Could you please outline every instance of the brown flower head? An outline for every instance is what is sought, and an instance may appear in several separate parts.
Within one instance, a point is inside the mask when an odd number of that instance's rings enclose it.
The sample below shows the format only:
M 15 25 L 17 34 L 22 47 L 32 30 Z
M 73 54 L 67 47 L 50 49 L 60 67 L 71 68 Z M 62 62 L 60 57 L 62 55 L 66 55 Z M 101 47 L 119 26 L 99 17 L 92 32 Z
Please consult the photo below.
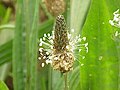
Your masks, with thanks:
M 45 3 L 48 10 L 53 16 L 57 16 L 61 14 L 65 11 L 65 1 L 63 0 L 45 0 Z
M 74 58 L 72 51 L 67 47 L 71 46 L 69 45 L 68 32 L 68 31 L 65 20 L 63 15 L 59 15 L 56 19 L 56 21 L 54 29 L 53 45 L 53 49 L 52 58 L 53 62 L 52 63 L 53 68 L 60 71 L 64 73 L 69 71 L 72 70 L 73 66 Z
M 39 47 L 40 45 L 39 52 L 40 50 L 40 55 L 39 59 L 41 59 L 42 65 L 43 67 L 45 63 L 47 64 L 50 63 L 52 65 L 53 69 L 58 70 L 63 73 L 65 73 L 72 70 L 73 69 L 73 65 L 75 58 L 76 60 L 74 51 L 78 51 L 79 56 L 81 56 L 83 60 L 86 57 L 79 54 L 79 52 L 83 51 L 81 50 L 86 50 L 84 51 L 88 52 L 88 46 L 87 48 L 88 43 L 83 43 L 79 44 L 81 43 L 79 42 L 86 41 L 86 37 L 81 38 L 81 36 L 80 35 L 75 37 L 74 39 L 71 34 L 69 34 L 67 26 L 63 15 L 60 15 L 56 17 L 55 25 L 54 26 L 53 35 L 48 34 L 44 34 L 44 37 L 42 38 L 40 38 L 40 42 Z M 45 62 L 42 62 L 42 60 L 45 61 Z M 73 29 L 72 31 L 74 31 Z M 83 65 L 82 63 L 81 65 Z

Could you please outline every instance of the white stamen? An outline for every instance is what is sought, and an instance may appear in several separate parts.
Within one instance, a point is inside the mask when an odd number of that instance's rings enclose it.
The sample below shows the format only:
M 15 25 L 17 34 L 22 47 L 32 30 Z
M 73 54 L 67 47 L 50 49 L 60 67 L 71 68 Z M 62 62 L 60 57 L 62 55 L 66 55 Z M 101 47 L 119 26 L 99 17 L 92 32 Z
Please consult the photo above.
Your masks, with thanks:
M 71 29 L 71 31 L 73 34 L 75 30 L 73 29 Z
M 109 23 L 113 26 L 120 28 L 120 16 L 119 9 L 113 13 L 114 16 L 113 20 L 109 20 Z
M 50 34 L 48 32 L 48 37 L 50 37 Z
M 81 66 L 84 66 L 84 64 L 81 64 Z
M 46 52 L 47 55 L 49 55 L 49 52 Z
M 42 67 L 46 66 L 44 65 L 46 64 L 42 63 Z
M 53 44 L 53 40 L 51 38 L 50 43 Z
M 71 34 L 68 34 L 68 39 L 72 38 L 71 37 Z
M 115 36 L 118 36 L 118 31 L 116 31 L 115 34 Z
M 86 41 L 86 37 L 81 38 L 85 41 Z
M 101 56 L 99 56 L 99 60 L 102 60 L 103 57 Z
M 86 47 L 86 51 L 88 54 L 88 47 Z
M 48 63 L 52 64 L 52 61 L 50 60 L 46 60 L 46 64 L 50 64 Z
M 58 60 L 58 57 L 55 57 L 54 60 Z
M 88 45 L 88 43 L 86 43 L 85 46 L 86 48 Z
M 69 49 L 69 46 L 67 44 L 66 49 Z
M 80 38 L 77 40 L 81 42 L 82 39 Z
M 43 37 L 44 42 L 45 41 L 45 37 Z
M 41 57 L 38 57 L 39 60 L 41 60 Z
M 85 56 L 82 56 L 82 59 L 85 59 Z
M 42 38 L 40 38 L 40 42 L 42 42 Z
M 44 33 L 44 37 L 47 37 L 46 33 L 45 35 Z
M 52 58 L 52 56 L 49 56 L 50 61 Z
M 82 49 L 79 49 L 79 51 L 80 53 Z
M 43 42 L 39 43 L 39 46 L 42 46 L 43 43 L 41 43 Z
M 46 59 L 46 56 L 44 56 L 43 59 Z
M 113 26 L 114 26 L 114 22 L 111 20 L 109 20 L 109 23 Z
M 116 15 L 119 11 L 119 9 L 112 14 Z
M 39 48 L 39 51 L 42 52 L 43 50 L 43 48 Z
M 54 46 L 50 45 L 50 48 L 53 49 L 53 47 Z

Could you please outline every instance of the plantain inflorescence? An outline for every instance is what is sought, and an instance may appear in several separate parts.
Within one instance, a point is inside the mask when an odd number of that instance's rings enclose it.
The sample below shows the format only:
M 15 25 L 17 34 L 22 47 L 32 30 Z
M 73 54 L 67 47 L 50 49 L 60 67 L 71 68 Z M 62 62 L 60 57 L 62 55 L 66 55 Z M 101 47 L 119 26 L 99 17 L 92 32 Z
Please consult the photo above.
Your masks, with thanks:
M 58 70 L 63 73 L 65 73 L 69 71 L 73 70 L 73 65 L 75 58 L 76 60 L 74 53 L 74 51 L 78 50 L 78 53 L 81 52 L 82 49 L 86 51 L 87 53 L 88 51 L 88 46 L 87 48 L 88 43 L 82 44 L 79 43 L 82 41 L 86 41 L 86 37 L 81 38 L 81 36 L 80 35 L 75 37 L 74 39 L 71 34 L 69 34 L 67 25 L 63 15 L 60 15 L 56 17 L 56 19 L 55 24 L 53 28 L 53 32 L 51 36 L 48 32 L 48 34 L 44 34 L 44 37 L 39 39 L 41 40 L 40 41 L 39 46 L 40 46 L 39 51 L 39 56 L 38 58 L 41 62 L 42 67 L 44 67 L 44 65 L 50 63 L 54 70 Z M 84 60 L 84 56 L 80 55 L 78 56 L 81 56 Z

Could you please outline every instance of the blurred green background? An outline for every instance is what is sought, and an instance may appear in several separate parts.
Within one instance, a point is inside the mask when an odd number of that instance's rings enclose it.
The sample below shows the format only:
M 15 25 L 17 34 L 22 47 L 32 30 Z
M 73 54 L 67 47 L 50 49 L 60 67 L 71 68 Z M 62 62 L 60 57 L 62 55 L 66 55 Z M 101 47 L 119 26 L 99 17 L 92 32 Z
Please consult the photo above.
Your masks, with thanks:
M 53 26 L 55 18 L 48 12 L 44 2 L 44 0 L 0 0 L 0 90 L 58 90 L 64 90 L 64 82 L 63 77 L 60 72 L 52 70 L 52 69 L 49 65 L 41 68 L 39 63 L 37 59 L 38 53 L 38 49 L 39 37 L 43 37 L 44 33 L 51 33 L 53 29 Z M 84 59 L 82 59 L 78 56 L 75 62 L 73 71 L 70 71 L 68 76 L 69 86 L 69 90 L 120 90 L 120 38 L 118 37 L 114 38 L 115 32 L 120 30 L 119 28 L 113 27 L 109 24 L 109 20 L 113 18 L 113 12 L 120 8 L 120 0 L 65 0 L 66 4 L 66 9 L 63 15 L 65 16 L 70 33 L 73 28 L 75 32 L 70 34 L 74 36 L 81 34 L 87 38 L 89 52 L 85 56 L 87 57 Z M 78 53 L 82 55 L 84 53 Z

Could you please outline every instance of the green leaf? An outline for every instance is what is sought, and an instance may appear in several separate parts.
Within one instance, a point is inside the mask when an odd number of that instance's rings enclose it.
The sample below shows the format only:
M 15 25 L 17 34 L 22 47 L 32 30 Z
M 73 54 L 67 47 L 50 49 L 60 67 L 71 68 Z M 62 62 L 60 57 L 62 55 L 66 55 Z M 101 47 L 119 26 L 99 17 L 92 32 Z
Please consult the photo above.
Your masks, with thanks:
M 110 4 L 107 4 L 106 0 L 92 0 L 91 5 L 87 18 L 86 22 L 82 31 L 83 35 L 87 37 L 88 45 L 89 52 L 87 54 L 85 59 L 80 61 L 85 65 L 81 67 L 80 72 L 80 89 L 83 90 L 116 90 L 120 89 L 118 88 L 119 82 L 118 84 L 119 74 L 119 62 L 118 58 L 117 51 L 115 44 L 115 42 L 112 38 L 113 33 L 114 35 L 114 31 L 112 28 L 109 23 L 110 17 L 112 13 L 110 11 L 111 6 L 115 4 L 116 3 L 115 1 Z
M 25 36 L 23 36 L 23 33 L 26 34 L 25 28 L 24 23 L 25 25 L 24 20 L 26 19 L 24 19 L 25 17 L 23 11 L 24 13 L 24 8 L 25 8 L 23 0 L 17 0 L 17 5 L 16 20 L 16 27 L 14 33 L 15 33 L 13 47 L 13 58 L 12 62 L 13 74 L 13 79 L 14 89 L 17 90 L 25 90 L 25 80 L 24 82 L 25 78 L 25 74 L 24 70 L 26 70 L 24 64 L 26 60 L 25 53 L 26 53 L 25 42 Z
M 13 64 L 12 62 L 13 68 L 13 75 L 14 89 L 17 90 L 36 90 L 37 71 L 37 54 L 38 50 L 37 45 L 37 41 L 38 35 L 37 37 L 38 31 L 38 12 L 39 0 L 17 0 L 17 6 L 16 19 L 16 23 L 15 34 L 13 46 Z
M 50 19 L 46 21 L 39 26 L 38 35 L 38 40 L 41 36 L 42 38 L 45 33 L 51 33 L 53 29 L 53 19 Z
M 9 90 L 5 83 L 4 82 L 0 80 L 0 90 Z
M 68 75 L 68 82 L 69 90 L 79 90 L 80 80 L 80 76 L 79 78 L 80 73 L 79 68 L 80 70 L 80 66 L 74 66 L 76 67 L 72 70 L 74 71 L 69 72 Z M 52 81 L 53 83 L 52 84 L 53 90 L 63 90 L 64 88 L 64 76 L 60 74 L 62 73 L 55 71 L 53 71 L 52 76 Z
M 11 40 L 6 43 L 0 46 L 0 54 L 1 52 L 0 57 L 0 65 L 1 65 L 12 60 L 12 40 Z
M 1 3 L 0 1 L 0 25 L 1 23 L 1 22 L 5 15 L 6 9 L 5 8 Z
M 74 29 L 75 31 L 75 32 L 71 34 L 74 36 L 75 36 L 79 34 L 84 24 L 84 23 L 86 16 L 87 13 L 89 8 L 90 0 L 71 0 L 71 5 L 70 9 L 71 7 L 70 16 L 70 29 Z
M 9 20 L 11 15 L 10 15 L 12 10 L 10 9 L 12 8 L 7 8 L 6 13 L 3 20 L 2 19 L 2 24 L 4 24 L 8 23 Z

